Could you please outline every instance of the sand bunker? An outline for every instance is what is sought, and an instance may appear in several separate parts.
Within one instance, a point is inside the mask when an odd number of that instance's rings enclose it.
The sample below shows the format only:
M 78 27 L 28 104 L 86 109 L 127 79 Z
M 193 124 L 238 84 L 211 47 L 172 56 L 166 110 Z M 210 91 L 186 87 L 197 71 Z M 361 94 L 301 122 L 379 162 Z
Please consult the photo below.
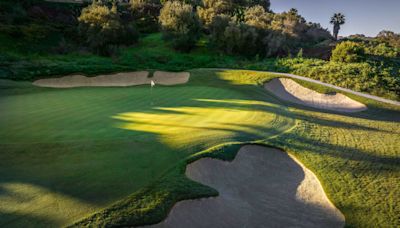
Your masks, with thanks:
M 241 148 L 233 162 L 228 162 L 207 158 L 194 162 L 187 167 L 186 173 L 189 178 L 217 189 L 220 194 L 218 197 L 183 201 L 176 204 L 164 222 L 152 226 L 157 227 L 261 227 L 344 227 L 344 217 L 327 198 L 318 180 L 314 174 L 286 153 L 275 149 L 259 146 L 249 145 Z
M 139 72 L 132 72 L 120 73 L 109 75 L 103 75 L 92 77 L 88 77 L 80 75 L 74 75 L 57 78 L 41 79 L 34 82 L 33 81 L 33 85 L 43 87 L 62 88 L 85 87 L 108 87 L 129 86 L 149 84 L 152 79 L 156 84 L 167 85 L 174 85 L 186 83 L 189 81 L 190 73 L 186 72 L 181 72 L 177 73 L 156 71 L 153 77 L 149 78 L 149 73 L 146 71 L 141 71 Z
M 154 80 L 156 84 L 169 85 L 183 84 L 188 82 L 190 77 L 190 73 L 188 72 L 171 72 L 155 71 L 153 75 L 152 80 Z
M 312 90 L 304 87 L 294 81 L 290 79 L 284 78 L 275 78 L 269 82 L 264 85 L 265 89 L 274 94 L 278 97 L 283 100 L 311 107 L 336 111 L 343 112 L 357 112 L 362 111 L 368 109 L 365 105 L 350 98 L 340 93 L 332 95 L 328 94 L 322 94 Z

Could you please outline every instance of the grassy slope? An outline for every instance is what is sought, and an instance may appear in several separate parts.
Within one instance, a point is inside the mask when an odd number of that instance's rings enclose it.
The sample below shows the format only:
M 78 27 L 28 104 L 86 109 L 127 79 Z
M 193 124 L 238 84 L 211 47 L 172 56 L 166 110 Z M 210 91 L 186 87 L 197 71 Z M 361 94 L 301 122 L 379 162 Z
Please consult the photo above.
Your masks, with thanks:
M 285 130 L 293 125 L 293 121 L 286 109 L 275 103 L 272 97 L 264 102 L 262 89 L 255 87 L 241 77 L 241 72 L 220 74 L 218 78 L 213 71 L 194 72 L 189 84 L 184 86 L 166 87 L 156 87 L 151 95 L 148 87 L 144 86 L 125 88 L 99 88 L 55 89 L 35 88 L 24 82 L 1 81 L 0 98 L 0 152 L 0 202 L 0 226 L 56 226 L 65 225 L 107 206 L 133 192 L 137 194 L 144 191 L 143 187 L 148 186 L 183 159 L 201 150 L 227 142 L 252 140 L 265 138 Z M 215 191 L 193 183 L 187 185 L 184 177 L 180 174 L 178 178 L 163 182 L 163 186 L 157 189 L 164 192 L 156 197 L 164 197 L 169 187 L 176 188 L 178 182 L 183 178 L 185 187 L 180 190 L 194 191 L 189 186 L 197 186 L 197 196 Z M 259 79 L 270 78 L 269 74 L 256 74 Z M 154 198 L 147 197 L 151 204 L 158 205 Z M 261 92 L 261 96 L 247 92 L 255 90 Z

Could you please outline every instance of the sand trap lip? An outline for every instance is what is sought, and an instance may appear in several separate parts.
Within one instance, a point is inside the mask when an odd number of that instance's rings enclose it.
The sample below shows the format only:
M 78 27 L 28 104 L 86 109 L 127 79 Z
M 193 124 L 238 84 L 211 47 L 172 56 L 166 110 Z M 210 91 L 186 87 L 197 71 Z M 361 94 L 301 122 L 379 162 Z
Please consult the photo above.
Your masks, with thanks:
M 344 217 L 341 213 L 328 199 L 315 175 L 288 154 L 276 149 L 253 145 L 248 145 L 241 148 L 233 162 L 226 162 L 219 160 L 207 158 L 201 159 L 187 166 L 186 175 L 194 180 L 217 189 L 220 194 L 218 197 L 183 201 L 176 204 L 166 219 L 152 227 L 344 227 Z
M 149 78 L 149 73 L 146 71 L 139 71 L 137 72 L 129 72 L 119 73 L 108 75 L 101 75 L 93 77 L 88 77 L 81 75 L 73 75 L 56 78 L 41 79 L 34 82 L 33 81 L 33 85 L 42 87 L 61 88 L 88 87 L 121 87 L 139 85 L 150 84 L 151 80 L 155 81 L 156 85 L 158 84 L 163 85 L 172 85 L 183 84 L 188 82 L 190 77 L 190 73 L 186 72 L 168 72 L 156 71 L 153 77 Z
M 298 104 L 315 108 L 323 109 L 341 112 L 358 112 L 366 110 L 367 108 L 365 105 L 346 96 L 342 94 L 338 93 L 333 95 L 331 94 L 323 94 L 304 87 L 292 80 L 287 78 L 274 78 L 269 82 L 264 85 L 264 88 L 278 97 L 283 100 Z

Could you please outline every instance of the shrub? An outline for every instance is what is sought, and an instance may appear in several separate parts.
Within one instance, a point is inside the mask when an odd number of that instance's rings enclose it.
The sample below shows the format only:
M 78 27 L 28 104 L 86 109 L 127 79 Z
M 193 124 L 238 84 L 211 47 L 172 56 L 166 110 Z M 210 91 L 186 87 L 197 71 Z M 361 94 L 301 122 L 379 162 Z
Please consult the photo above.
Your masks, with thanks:
M 357 63 L 349 63 L 330 61 L 326 61 L 317 59 L 295 58 L 286 58 L 278 60 L 278 66 L 286 69 L 292 73 L 308 77 L 328 83 L 357 91 L 364 92 L 391 99 L 400 100 L 400 80 L 398 80 L 399 69 L 394 71 L 391 67 L 378 66 L 367 62 Z
M 364 51 L 365 53 L 363 46 L 355 42 L 349 41 L 344 41 L 346 42 L 342 42 L 336 46 L 332 53 L 331 60 L 331 61 L 347 63 L 353 63 L 360 62 L 364 57 Z
M 199 20 L 197 16 L 193 11 L 192 5 L 177 1 L 167 1 L 161 10 L 159 20 L 162 28 L 163 36 L 166 40 L 170 41 L 173 47 L 178 50 L 185 51 L 189 51 L 194 47 L 200 36 L 201 28 Z
M 385 43 L 379 43 L 377 44 L 370 44 L 366 45 L 365 49 L 365 53 L 371 55 L 384 57 L 393 58 L 397 57 L 399 54 L 399 50 L 395 50 L 397 49 L 389 46 Z

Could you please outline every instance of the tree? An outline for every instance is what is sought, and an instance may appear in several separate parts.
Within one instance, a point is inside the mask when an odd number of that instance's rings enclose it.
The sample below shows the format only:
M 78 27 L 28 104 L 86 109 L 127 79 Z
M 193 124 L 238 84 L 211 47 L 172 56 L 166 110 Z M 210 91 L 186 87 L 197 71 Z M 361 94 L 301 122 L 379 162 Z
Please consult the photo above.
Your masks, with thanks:
M 209 27 L 210 27 L 210 42 L 213 46 L 218 48 L 223 49 L 225 40 L 225 30 L 229 25 L 233 21 L 231 17 L 226 15 L 217 15 L 212 22 Z
M 183 51 L 188 51 L 194 47 L 196 43 L 200 36 L 201 28 L 199 20 L 197 15 L 193 11 L 193 6 L 179 1 L 167 1 L 161 10 L 159 19 L 162 29 L 163 35 L 165 39 L 170 41 L 175 49 Z
M 79 29 L 81 36 L 85 37 L 85 42 L 93 52 L 103 55 L 110 55 L 115 48 L 117 46 L 121 44 L 130 44 L 136 41 L 138 36 L 132 23 L 126 24 L 122 24 L 115 4 L 110 8 L 95 1 L 87 7 L 83 9 L 81 14 L 78 19 L 79 23 Z
M 245 6 L 248 7 L 256 6 L 258 5 L 263 7 L 266 12 L 270 12 L 270 0 L 246 0 L 246 2 Z
M 202 23 L 207 27 L 212 23 L 215 17 L 222 15 L 232 15 L 234 9 L 232 0 L 202 0 L 202 5 L 197 8 L 197 12 Z
M 258 29 L 270 29 L 273 18 L 273 14 L 271 13 L 266 12 L 266 11 L 263 6 L 257 5 L 246 9 L 244 15 L 244 20 L 246 24 L 254 27 Z
M 333 33 L 335 40 L 337 40 L 339 31 L 341 26 L 341 25 L 345 24 L 346 20 L 345 15 L 341 13 L 335 13 L 331 18 L 330 23 L 333 24 Z
M 251 57 L 253 56 L 258 52 L 257 47 L 257 43 L 258 35 L 256 29 L 243 23 L 231 22 L 226 28 L 224 32 L 224 36 L 223 41 L 224 50 L 229 54 L 239 54 Z
M 391 46 L 396 48 L 400 48 L 400 34 L 395 33 L 392 31 L 382 30 L 384 31 L 379 32 L 379 33 L 376 38 L 379 42 L 383 42 L 386 43 Z
M 347 63 L 351 63 L 360 62 L 364 57 L 365 52 L 364 47 L 360 44 L 355 42 L 349 41 L 339 43 L 332 52 L 331 61 Z
M 141 30 L 141 31 L 148 32 L 153 32 L 157 31 L 158 27 L 158 18 L 160 11 L 162 7 L 160 0 L 130 0 L 129 5 L 130 3 L 130 8 L 132 11 L 133 16 L 135 19 L 136 23 Z

